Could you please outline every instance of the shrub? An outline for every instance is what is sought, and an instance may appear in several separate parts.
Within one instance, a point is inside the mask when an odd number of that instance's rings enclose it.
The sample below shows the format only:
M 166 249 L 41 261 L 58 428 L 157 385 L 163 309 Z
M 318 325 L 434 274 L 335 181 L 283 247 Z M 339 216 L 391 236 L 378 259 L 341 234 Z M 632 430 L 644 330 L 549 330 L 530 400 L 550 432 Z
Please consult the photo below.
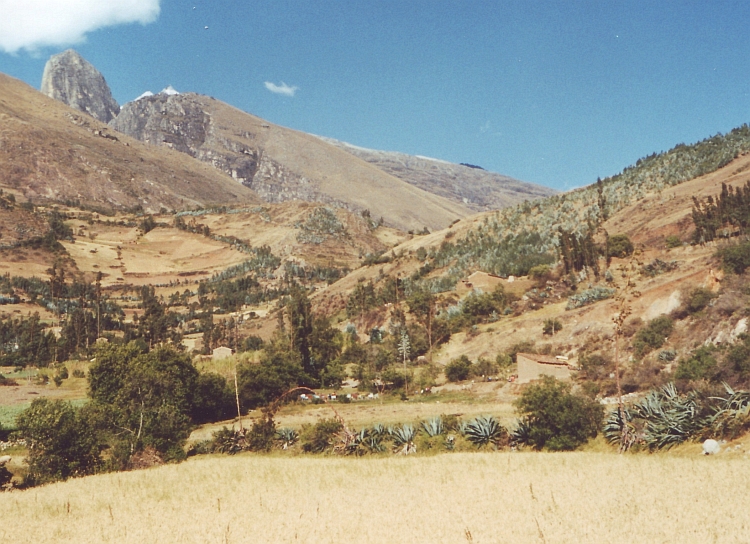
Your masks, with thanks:
M 588 305 L 598 301 L 610 298 L 615 294 L 616 290 L 612 288 L 601 287 L 597 286 L 570 297 L 567 305 L 566 306 L 566 310 L 570 310 Z
M 447 380 L 451 382 L 458 382 L 466 379 L 471 375 L 472 367 L 472 363 L 465 354 L 460 357 L 452 360 L 445 366 L 445 375 Z
M 675 374 L 675 379 L 694 380 L 710 380 L 716 372 L 717 365 L 717 361 L 712 355 L 715 349 L 707 346 L 703 346 L 693 352 L 690 358 L 680 361 Z
M 550 266 L 546 264 L 537 265 L 530 268 L 528 274 L 529 278 L 540 281 L 548 280 L 551 276 L 551 272 L 552 270 Z
M 517 411 L 521 417 L 522 427 L 527 429 L 524 443 L 538 450 L 545 449 L 554 451 L 565 450 L 573 450 L 596 436 L 604 415 L 603 407 L 597 402 L 589 398 L 571 393 L 571 385 L 549 376 L 543 376 L 540 381 L 529 386 L 514 403 Z
M 664 343 L 666 338 L 671 334 L 673 327 L 673 320 L 667 316 L 661 316 L 648 322 L 648 324 L 636 334 L 633 346 L 637 355 L 640 357 L 648 353 L 654 349 L 660 348 Z
M 715 255 L 721 259 L 723 269 L 727 272 L 731 272 L 737 274 L 742 274 L 750 265 L 750 240 L 719 249 Z
M 665 238 L 666 247 L 669 248 L 674 248 L 679 247 L 683 244 L 681 240 L 678 236 L 674 235 L 670 235 Z
M 0 376 L 0 386 L 19 386 L 18 382 L 14 379 L 4 377 L 1 373 Z
M 543 335 L 553 335 L 559 331 L 563 328 L 561 321 L 557 319 L 550 318 L 544 321 L 543 328 Z
M 579 359 L 579 364 L 583 377 L 592 380 L 599 380 L 607 378 L 614 367 L 611 359 L 600 354 L 591 354 L 589 355 L 582 355 Z
M 632 255 L 634 247 L 628 236 L 625 234 L 617 234 L 608 238 L 608 252 L 610 256 L 622 258 Z
M 314 426 L 303 426 L 301 437 L 302 448 L 304 452 L 315 453 L 321 453 L 333 446 L 336 436 L 343 430 L 343 426 L 341 422 L 335 419 L 326 419 L 316 423 Z
M 98 442 L 97 437 L 89 422 L 85 421 L 81 411 L 74 408 L 68 403 L 60 400 L 51 401 L 45 398 L 39 398 L 34 400 L 28 408 L 19 414 L 17 421 L 18 431 L 21 437 L 27 441 L 29 452 L 27 459 L 29 467 L 28 483 L 35 485 L 93 473 L 100 464 Z
M 498 373 L 499 367 L 497 363 L 485 358 L 480 357 L 478 361 L 473 366 L 473 373 L 478 376 L 492 376 Z
M 705 308 L 715 296 L 711 291 L 705 288 L 697 288 L 690 291 L 686 304 L 686 310 L 691 314 L 699 312 Z

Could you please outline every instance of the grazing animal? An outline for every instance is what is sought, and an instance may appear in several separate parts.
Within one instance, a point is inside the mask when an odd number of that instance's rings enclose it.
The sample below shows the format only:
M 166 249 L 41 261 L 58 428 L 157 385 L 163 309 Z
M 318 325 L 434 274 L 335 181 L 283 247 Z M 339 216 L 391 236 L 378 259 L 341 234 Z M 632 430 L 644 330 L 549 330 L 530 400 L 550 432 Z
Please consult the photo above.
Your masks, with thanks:
M 703 455 L 714 455 L 720 452 L 720 445 L 716 440 L 712 439 L 706 439 L 703 444 Z
M 3 455 L 5 456 L 0 456 L 0 466 L 2 466 L 6 464 L 11 461 L 12 457 L 8 455 Z

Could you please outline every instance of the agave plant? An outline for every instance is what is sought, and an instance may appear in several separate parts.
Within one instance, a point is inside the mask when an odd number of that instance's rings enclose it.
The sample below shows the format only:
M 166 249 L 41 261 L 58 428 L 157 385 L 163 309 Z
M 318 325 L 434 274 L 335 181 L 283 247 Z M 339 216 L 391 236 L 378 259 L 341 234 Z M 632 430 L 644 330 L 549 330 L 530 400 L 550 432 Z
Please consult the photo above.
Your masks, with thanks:
M 232 455 L 247 449 L 248 445 L 247 446 L 246 434 L 244 430 L 229 429 L 224 426 L 221 430 L 214 432 L 212 438 L 215 445 L 215 451 Z
M 370 430 L 370 434 L 380 437 L 381 439 L 391 435 L 390 429 L 386 427 L 381 423 L 377 423 L 372 426 Z
M 517 427 L 510 432 L 510 439 L 511 445 L 515 447 L 529 445 L 531 440 L 531 427 L 529 423 L 526 419 L 522 419 L 517 422 Z
M 416 453 L 417 449 L 416 445 L 414 442 L 418 430 L 412 424 L 404 424 L 394 428 L 391 434 L 394 442 L 394 452 L 405 455 Z
M 457 422 L 455 427 L 458 434 L 462 436 L 466 436 L 468 429 L 468 423 L 464 421 L 461 420 L 457 421 Z
M 295 430 L 291 428 L 281 428 L 276 431 L 276 437 L 278 441 L 282 444 L 282 449 L 286 450 L 291 446 L 298 440 L 299 436 Z
M 445 429 L 442 417 L 437 416 L 427 420 L 421 422 L 421 428 L 429 437 L 433 437 L 441 435 L 444 433 Z
M 704 433 L 714 436 L 728 436 L 733 437 L 745 429 L 750 421 L 750 392 L 746 391 L 736 391 L 724 381 L 723 385 L 727 393 L 727 397 L 711 397 L 711 400 L 719 402 L 713 409 L 713 413 L 705 420 Z
M 479 416 L 467 425 L 466 434 L 467 439 L 477 446 L 481 447 L 490 444 L 497 445 L 504 435 L 507 435 L 507 431 L 491 416 L 487 417 L 483 416 Z
M 623 409 L 623 418 L 618 410 L 611 413 L 606 422 L 603 430 L 606 438 L 611 442 L 620 444 L 620 450 L 627 450 L 637 441 L 643 442 L 651 450 L 670 448 L 687 440 L 696 435 L 706 423 L 700 416 L 700 408 L 695 391 L 681 396 L 672 382 L 668 383 L 660 389 L 651 391 L 640 401 L 628 408 Z

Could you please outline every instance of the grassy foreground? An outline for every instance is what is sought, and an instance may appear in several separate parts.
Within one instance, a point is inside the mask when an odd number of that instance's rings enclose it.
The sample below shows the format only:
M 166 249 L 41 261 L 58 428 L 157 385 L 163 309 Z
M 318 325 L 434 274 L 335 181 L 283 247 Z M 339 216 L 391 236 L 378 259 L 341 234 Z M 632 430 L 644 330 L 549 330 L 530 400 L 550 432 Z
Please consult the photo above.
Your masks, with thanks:
M 180 542 L 368 542 L 724 542 L 743 541 L 750 528 L 750 494 L 745 493 L 750 469 L 746 458 L 685 457 L 580 452 L 565 454 L 515 453 L 471 453 L 408 458 L 384 457 L 378 458 L 288 457 L 248 455 L 197 458 L 181 464 L 134 472 L 89 477 L 20 492 L 0 494 L 0 509 L 11 524 L 0 524 L 0 542 Z

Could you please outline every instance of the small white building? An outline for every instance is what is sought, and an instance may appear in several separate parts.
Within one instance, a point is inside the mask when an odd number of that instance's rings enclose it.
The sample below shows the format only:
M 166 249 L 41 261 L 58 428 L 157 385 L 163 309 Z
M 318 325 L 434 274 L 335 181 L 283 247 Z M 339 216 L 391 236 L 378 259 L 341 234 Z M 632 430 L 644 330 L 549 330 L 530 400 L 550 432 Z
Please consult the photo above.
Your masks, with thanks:
M 227 347 L 221 346 L 213 349 L 212 354 L 212 360 L 220 360 L 229 357 L 233 354 L 233 350 Z

